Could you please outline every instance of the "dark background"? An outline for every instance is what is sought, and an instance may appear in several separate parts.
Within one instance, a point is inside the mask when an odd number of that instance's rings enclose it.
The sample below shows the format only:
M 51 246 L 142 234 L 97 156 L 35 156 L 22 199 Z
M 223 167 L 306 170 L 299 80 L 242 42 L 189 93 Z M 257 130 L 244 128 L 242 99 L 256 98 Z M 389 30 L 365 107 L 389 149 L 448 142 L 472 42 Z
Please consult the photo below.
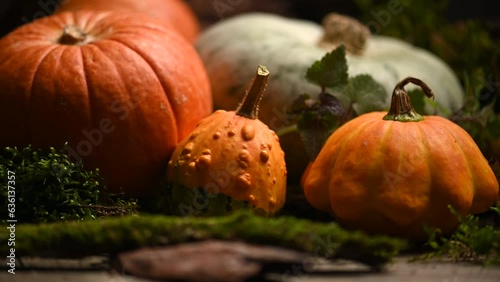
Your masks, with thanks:
M 316 21 L 320 21 L 327 12 L 333 11 L 354 16 L 358 16 L 360 12 L 353 1 L 339 0 L 292 0 L 288 1 L 282 0 L 241 0 L 242 4 L 235 8 L 230 12 L 225 13 L 225 17 L 236 13 L 252 11 L 264 11 L 293 16 Z M 54 12 L 58 4 L 69 0 L 0 0 L 0 36 L 4 35 L 20 25 L 39 17 L 48 15 Z M 499 34 L 500 26 L 500 1 L 490 0 L 476 0 L 472 1 L 454 0 L 450 0 L 447 9 L 447 19 L 451 21 L 466 19 L 480 19 L 487 22 L 494 34 Z M 214 3 L 229 3 L 232 1 L 224 0 L 187 0 L 186 2 L 191 6 L 204 25 L 209 24 L 220 19 L 215 11 Z M 373 2 L 388 3 L 389 0 Z
M 202 28 L 233 15 L 247 12 L 260 11 L 272 13 L 320 22 L 325 15 L 333 11 L 362 19 L 363 11 L 357 6 L 356 1 L 344 0 L 184 0 L 192 9 L 198 18 Z M 500 42 L 500 0 L 476 0 L 472 1 L 456 0 L 448 0 L 448 4 L 445 9 L 445 22 L 454 23 L 471 19 L 480 21 L 490 37 L 495 42 Z M 0 37 L 6 34 L 21 25 L 42 17 L 52 14 L 60 3 L 74 0 L 0 0 Z M 486 72 L 495 74 L 494 81 L 500 81 L 500 72 L 497 61 L 498 56 L 491 53 L 476 50 L 482 58 L 472 62 L 468 57 L 458 58 L 445 58 L 455 69 L 469 69 L 468 62 L 483 65 L 486 61 L 490 65 Z M 376 5 L 384 7 L 388 6 L 391 1 L 412 1 L 410 0 L 367 0 L 373 2 L 375 13 Z M 471 52 L 469 46 L 464 46 L 462 42 L 457 46 L 452 46 L 458 52 Z M 496 100 L 495 110 L 500 113 L 500 99 Z M 411 8 L 419 5 L 418 0 L 412 0 L 416 2 L 409 2 Z M 418 42 L 411 39 L 404 38 L 418 46 Z M 430 49 L 425 44 L 419 47 Z M 435 4 L 440 3 L 444 0 L 436 0 Z M 489 104 L 489 100 L 484 102 Z

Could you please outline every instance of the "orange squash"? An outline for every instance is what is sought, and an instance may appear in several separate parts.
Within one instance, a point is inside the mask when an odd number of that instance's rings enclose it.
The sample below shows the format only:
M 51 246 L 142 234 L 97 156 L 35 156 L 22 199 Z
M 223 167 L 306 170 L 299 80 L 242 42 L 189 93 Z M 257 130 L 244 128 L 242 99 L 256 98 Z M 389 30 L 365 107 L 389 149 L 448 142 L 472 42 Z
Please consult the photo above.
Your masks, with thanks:
M 284 204 L 286 192 L 286 170 L 283 152 L 276 134 L 257 118 L 258 107 L 270 74 L 264 66 L 259 66 L 257 73 L 240 105 L 236 111 L 229 111 L 219 110 L 201 121 L 191 135 L 182 141 L 176 148 L 168 165 L 167 176 L 167 182 L 171 188 L 173 202 L 180 208 L 185 207 L 197 214 L 218 214 L 227 212 L 242 206 L 254 208 L 267 214 L 272 214 L 279 210 Z
M 140 12 L 157 19 L 179 31 L 188 41 L 193 42 L 195 41 L 200 32 L 200 25 L 196 16 L 189 5 L 184 0 L 70 0 L 62 3 L 56 12 L 61 12 L 85 10 L 106 11 L 129 12 Z
M 403 87 L 410 82 L 420 85 L 428 97 L 434 96 L 430 88 L 420 80 L 413 78 L 406 78 L 396 85 L 392 95 L 392 104 L 389 112 L 375 112 L 362 115 L 346 123 L 332 134 L 315 160 L 307 170 L 302 182 L 305 195 L 311 205 L 332 215 L 343 225 L 373 233 L 381 233 L 423 240 L 426 236 L 423 226 L 438 228 L 445 234 L 450 234 L 458 225 L 458 218 L 448 209 L 449 205 L 461 215 L 484 212 L 495 203 L 498 196 L 498 183 L 492 170 L 476 144 L 466 131 L 451 121 L 438 116 L 421 116 L 414 111 L 409 98 Z
M 0 123 L 0 146 L 25 146 L 31 143 L 35 148 L 62 147 L 65 142 L 69 142 L 68 153 L 72 161 L 82 161 L 86 168 L 99 168 L 111 192 L 122 192 L 131 196 L 145 196 L 158 193 L 168 159 L 179 141 L 189 134 L 198 122 L 212 112 L 212 99 L 206 70 L 193 47 L 174 30 L 142 14 L 82 11 L 61 13 L 35 21 L 20 27 L 0 40 L 0 119 L 6 122 Z

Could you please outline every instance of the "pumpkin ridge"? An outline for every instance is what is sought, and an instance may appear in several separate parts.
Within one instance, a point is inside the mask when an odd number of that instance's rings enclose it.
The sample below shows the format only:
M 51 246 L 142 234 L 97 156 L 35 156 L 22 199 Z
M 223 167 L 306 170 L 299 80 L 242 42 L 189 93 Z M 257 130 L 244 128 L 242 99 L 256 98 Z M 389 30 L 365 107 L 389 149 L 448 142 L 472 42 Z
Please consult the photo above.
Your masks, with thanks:
M 28 103 L 27 107 L 30 114 L 29 122 L 27 122 L 28 136 L 29 143 L 27 144 L 32 144 L 34 140 L 34 138 L 32 134 L 33 130 L 32 132 L 31 124 L 33 124 L 31 117 L 31 113 L 36 112 L 36 108 L 34 111 L 32 108 L 32 102 L 31 102 L 33 95 L 33 86 L 36 80 L 36 78 L 39 73 L 40 67 L 43 62 L 48 56 L 51 53 L 56 49 L 60 47 L 58 44 L 57 46 L 53 46 L 53 47 L 46 51 L 46 53 L 40 56 L 36 56 L 40 58 L 39 59 L 37 63 L 33 66 L 36 70 L 33 74 L 30 85 L 25 89 L 29 89 L 28 94 L 29 92 L 29 96 L 27 99 Z M 37 49 L 43 50 L 42 51 L 46 48 L 49 48 L 49 46 L 45 47 L 46 46 L 42 46 Z
M 423 127 L 433 127 L 428 124 L 428 116 L 425 116 L 424 119 L 425 122 L 420 122 L 416 127 L 418 131 L 422 137 L 419 137 L 418 140 L 422 140 L 422 144 L 424 156 L 423 156 L 425 161 L 424 165 L 427 170 L 427 177 L 425 177 L 428 182 L 426 186 L 427 188 L 427 200 L 426 205 L 424 211 L 417 220 L 427 221 L 427 222 L 431 221 L 433 216 L 435 217 L 437 215 L 433 215 L 431 207 L 433 206 L 432 191 L 428 188 L 433 186 L 433 179 L 431 167 L 432 165 L 431 160 L 429 156 L 428 148 L 430 148 L 429 141 L 425 136 L 427 136 L 422 128 Z
M 376 130 L 385 129 L 379 140 L 376 140 L 379 144 L 376 151 L 379 152 L 385 152 L 389 142 L 388 140 L 391 136 L 395 136 L 394 131 L 397 131 L 398 121 L 393 121 L 389 122 L 384 120 L 381 118 L 376 121 L 377 123 L 372 125 Z M 392 223 L 397 223 L 398 221 L 393 218 L 392 214 L 385 209 L 381 209 L 375 205 L 381 201 L 379 196 L 385 194 L 387 189 L 392 189 L 384 184 L 388 179 L 384 176 L 378 180 L 383 182 L 380 186 L 385 188 L 382 190 L 372 189 L 368 189 L 369 195 L 368 199 L 378 199 L 374 201 L 365 201 L 371 205 L 369 206 L 376 210 L 384 217 Z M 384 169 L 384 171 L 387 171 L 385 163 L 387 156 L 386 154 L 375 154 L 371 156 L 371 166 L 369 169 L 382 166 Z M 370 132 L 367 130 L 362 130 L 362 132 Z M 401 155 L 401 149 L 399 153 Z M 374 156 L 378 156 L 375 159 Z
M 357 133 L 370 126 L 373 126 L 373 120 L 365 119 L 367 120 L 362 120 L 360 124 L 356 126 L 356 130 L 351 131 L 342 138 L 342 142 L 339 146 L 339 149 L 334 160 L 331 161 L 329 167 L 331 167 L 331 171 L 332 173 L 329 177 L 328 186 L 325 187 L 331 187 L 326 189 L 328 191 L 330 202 L 330 207 L 334 214 L 336 214 L 335 210 L 333 196 L 334 198 L 335 193 L 333 184 L 335 179 L 334 175 L 335 175 L 334 171 L 339 169 L 338 166 L 338 161 L 345 158 L 344 153 L 350 151 L 351 147 L 348 145 L 353 143 L 353 138 L 354 140 L 358 137 Z M 355 180 L 351 179 L 351 181 L 355 181 L 357 182 L 360 180 Z
M 32 22 L 33 25 L 30 27 L 36 30 L 36 29 L 39 25 L 40 27 L 44 25 L 44 23 L 40 22 L 40 20 L 49 21 L 49 23 L 53 24 L 58 27 L 57 28 L 57 29 L 61 29 L 65 26 L 67 22 L 73 22 L 71 23 L 76 24 L 75 22 L 75 18 L 74 13 L 66 13 L 66 14 L 61 17 L 62 18 L 57 18 L 55 19 L 50 17 L 46 17 L 38 19 Z M 53 41 L 51 39 L 51 43 L 57 41 L 57 38 Z
M 357 132 L 357 131 L 352 130 L 354 131 L 350 131 L 341 139 L 343 139 L 341 144 L 339 146 L 340 150 L 339 151 L 336 155 L 337 157 L 329 164 L 332 165 L 332 170 L 334 170 L 336 165 L 336 163 L 340 156 L 351 140 L 353 137 L 354 139 Z M 366 126 L 367 126 L 373 121 L 367 120 L 365 121 L 361 121 L 360 125 L 358 125 L 358 130 L 363 127 Z M 325 146 L 327 142 L 326 142 L 324 146 Z
M 451 207 L 460 214 L 462 215 L 469 212 L 472 205 L 473 196 L 474 192 L 472 188 L 466 190 L 471 191 L 467 206 L 462 205 L 459 201 L 464 198 L 465 192 L 461 192 L 458 201 L 456 196 L 447 191 L 449 189 L 436 189 L 442 185 L 436 185 L 429 194 L 431 201 L 433 195 L 436 196 L 436 194 L 434 193 L 445 194 L 450 200 L 454 206 Z M 434 119 L 430 120 L 431 124 L 427 123 L 427 126 L 434 134 L 430 136 L 437 136 L 438 131 L 442 133 L 447 135 L 447 140 L 456 140 L 455 136 L 448 131 L 446 126 L 443 126 L 443 124 L 438 122 Z M 453 146 L 455 151 L 459 151 L 462 158 L 461 163 L 462 161 L 467 169 L 467 172 L 461 172 L 461 174 L 467 173 L 473 180 L 474 178 L 469 163 L 467 156 L 460 146 L 456 144 L 449 144 L 446 146 Z M 434 177 L 439 177 L 439 174 L 435 174 L 433 177 L 431 173 L 431 182 Z M 428 167 L 434 166 L 433 164 Z M 458 188 L 453 189 L 454 190 Z
M 119 38 L 108 38 L 110 39 L 105 39 L 119 44 L 120 44 L 129 49 L 140 58 L 143 60 L 146 65 L 151 71 L 152 74 L 156 76 L 156 78 L 161 86 L 162 89 L 165 94 L 164 96 L 168 102 L 166 106 L 170 107 L 169 108 L 169 112 L 173 113 L 173 114 L 172 118 L 176 125 L 177 123 L 177 114 L 178 114 L 172 106 L 173 105 L 171 100 L 170 99 L 167 90 L 169 85 L 166 87 L 163 82 L 157 74 L 158 70 L 153 67 L 154 66 L 153 62 L 149 61 L 146 57 L 135 48 L 135 46 L 132 46 L 123 41 Z M 180 131 L 179 133 L 176 129 L 178 136 L 180 136 Z M 120 35 L 124 35 L 126 33 L 120 33 Z
M 56 25 L 58 30 L 63 30 L 66 26 L 71 25 L 81 28 L 85 31 L 85 27 L 87 26 L 88 17 L 86 17 L 86 21 L 82 21 L 77 18 L 79 18 L 77 14 L 81 14 L 79 12 L 75 12 L 73 13 L 66 13 L 60 18 L 56 18 L 54 19 L 49 17 L 48 19 Z M 59 33 L 57 37 L 52 41 L 57 43 L 58 44 L 61 34 Z M 43 26 L 43 23 L 40 25 Z
M 406 163 L 410 166 L 404 167 L 401 172 L 402 176 L 409 179 L 407 194 L 414 201 L 404 205 L 411 210 L 410 216 L 406 217 L 410 220 L 404 223 L 401 222 L 397 224 L 402 225 L 411 225 L 411 222 L 417 222 L 426 216 L 429 208 L 430 202 L 429 198 L 430 190 L 426 190 L 426 187 L 430 187 L 428 183 L 423 185 L 420 181 L 422 178 L 426 179 L 430 179 L 430 176 L 433 172 L 426 165 L 427 177 L 423 177 L 421 170 L 421 164 L 423 163 L 428 164 L 429 159 L 427 154 L 428 146 L 426 146 L 427 140 L 421 130 L 422 122 L 405 122 L 404 124 L 405 130 L 401 130 L 397 135 L 403 135 L 407 144 L 413 143 L 411 151 L 414 151 L 418 162 L 410 163 L 406 161 L 413 158 L 412 154 L 408 154 L 408 150 L 403 147 L 400 152 L 401 155 L 406 155 L 406 159 L 402 158 L 400 159 L 399 163 Z M 407 138 L 405 132 L 411 131 L 414 138 Z M 419 143 L 415 144 L 415 140 L 425 140 L 426 143 Z
M 471 167 L 471 163 L 468 158 L 466 153 L 461 146 L 457 143 L 455 143 L 458 150 L 461 154 L 465 163 L 467 168 L 467 172 L 473 181 L 476 177 L 472 168 Z M 475 185 L 466 191 L 471 191 L 469 197 L 470 195 L 470 199 L 468 203 L 467 210 L 467 211 L 471 210 L 472 205 L 473 206 L 475 191 Z M 457 139 L 455 135 L 451 132 L 449 131 L 447 127 L 440 125 L 440 126 L 443 130 L 452 140 L 456 140 Z M 474 183 L 478 183 L 475 181 L 471 182 Z M 462 136 L 458 137 L 462 139 Z M 480 154 L 482 154 L 481 151 Z
M 468 158 L 466 153 L 461 146 L 460 146 L 456 143 L 455 147 L 457 147 L 463 157 L 463 159 L 466 165 L 467 169 L 467 173 L 473 180 L 477 178 L 476 177 L 472 168 L 471 167 L 471 163 Z M 477 188 L 473 186 L 470 190 L 472 191 L 470 196 L 471 196 L 469 205 L 467 206 L 467 210 L 471 210 L 472 207 L 474 202 L 475 188 Z M 440 125 L 440 126 L 445 133 L 449 136 L 451 140 L 457 140 L 456 135 L 449 131 L 447 127 Z M 473 181 L 473 183 L 477 183 L 477 181 Z
M 150 59 L 142 52 L 134 46 L 126 43 L 120 37 L 112 38 L 113 41 L 118 42 L 122 44 L 131 50 L 141 58 L 142 58 L 147 65 L 153 70 L 153 72 L 162 88 L 165 95 L 164 96 L 168 102 L 168 106 L 173 114 L 171 118 L 174 122 L 174 124 L 178 125 L 179 123 L 177 120 L 178 117 L 182 116 L 178 108 L 174 106 L 176 102 L 172 100 L 176 99 L 167 94 L 170 92 L 166 89 L 175 89 L 174 84 L 176 83 L 169 80 L 159 78 L 157 73 L 161 73 L 155 61 Z M 176 131 L 178 137 L 178 141 L 181 141 L 184 137 L 181 131 L 180 126 L 177 126 Z M 203 100 L 198 94 L 196 99 Z M 180 37 L 180 36 L 174 39 L 176 40 Z M 123 33 L 119 35 L 123 35 Z M 199 94 L 199 92 L 195 93 Z
M 144 58 L 133 49 L 121 42 L 110 38 L 108 39 L 102 39 L 92 45 L 101 52 L 103 56 L 107 58 L 110 62 L 114 62 L 118 59 L 110 57 L 109 52 L 104 51 L 101 44 L 117 44 L 125 49 L 129 49 L 136 55 L 144 61 L 143 68 L 146 67 L 149 69 L 151 74 L 155 74 L 155 72 Z M 122 88 L 127 90 L 127 98 L 129 98 L 128 102 L 141 100 L 135 96 L 130 95 L 135 93 L 129 90 L 127 85 L 122 83 Z M 115 74 L 119 76 L 121 79 L 116 81 L 127 81 L 127 78 L 121 73 L 120 68 L 116 68 L 116 65 L 113 63 L 110 65 L 113 66 L 115 70 Z M 112 48 L 117 48 L 116 46 Z M 172 112 L 171 110 L 168 112 Z
M 92 101 L 92 96 L 94 96 L 94 91 L 91 91 L 92 86 L 91 88 L 92 81 L 90 81 L 87 73 L 86 60 L 83 52 L 84 52 L 83 48 L 81 47 L 77 49 L 79 49 L 79 53 L 80 53 L 83 75 L 83 81 L 85 81 L 85 84 L 86 88 L 85 88 L 87 96 L 89 103 L 88 101 L 90 119 L 89 121 L 92 127 L 96 127 L 94 113 L 94 109 Z M 104 54 L 104 52 L 97 47 L 96 44 L 93 44 L 100 52 Z M 85 48 L 89 50 L 85 50 L 88 51 L 93 50 L 90 48 Z
M 150 32 L 158 33 L 156 32 L 164 33 L 169 32 L 170 34 L 170 31 L 166 31 L 166 29 L 162 26 L 158 24 L 149 22 L 149 23 L 143 25 L 137 26 L 131 26 L 126 30 L 122 31 L 120 30 L 119 34 L 120 36 L 124 35 L 129 36 L 138 36 L 136 35 L 142 36 L 144 33 L 144 31 L 138 31 L 135 29 L 147 29 L 149 33 Z M 178 39 L 186 41 L 186 39 L 182 37 L 178 36 Z
M 101 25 L 106 26 L 110 29 L 110 26 L 107 19 L 110 12 L 101 12 L 97 13 L 96 12 L 97 16 L 91 16 L 84 12 L 78 11 L 74 12 L 63 12 L 71 18 L 72 25 L 76 26 L 80 28 L 85 32 L 92 35 L 92 37 L 98 40 L 102 38 L 101 36 L 97 36 L 95 34 L 102 35 L 103 31 L 95 29 Z M 60 26 L 64 28 L 66 21 L 60 21 Z
M 38 68 L 33 66 L 38 66 L 40 62 L 33 63 L 35 64 L 30 64 L 31 73 L 31 79 L 27 79 L 26 81 L 29 81 L 29 84 L 25 84 L 23 93 L 18 94 L 24 96 L 25 104 L 22 110 L 29 115 L 30 113 L 32 92 L 31 91 Z M 10 67 L 12 62 L 23 61 L 17 58 L 19 53 L 15 51 L 13 47 L 9 48 L 6 48 L 5 54 L 1 57 L 7 57 L 7 59 L 0 62 L 0 69 L 3 70 L 7 69 L 16 71 L 18 74 L 23 67 L 19 66 L 17 68 Z M 48 52 L 51 50 L 45 50 L 44 46 L 37 45 L 36 47 L 32 47 L 33 51 L 32 51 L 23 58 L 27 62 L 33 61 L 26 59 L 33 57 L 38 58 L 38 62 L 41 59 L 35 54 L 42 53 L 42 51 Z M 28 141 L 25 145 L 32 143 L 31 125 L 26 120 L 23 124 L 18 127 L 24 127 L 24 133 L 22 128 L 21 131 Z M 12 91 L 6 95 L 15 95 Z M 0 41 L 6 40 L 4 39 Z M 30 78 L 26 76 L 24 77 Z
M 474 213 L 482 213 L 488 210 L 489 207 L 493 206 L 495 202 L 499 200 L 499 183 L 497 178 L 489 163 L 477 146 L 475 147 L 470 147 L 469 149 L 476 152 L 468 152 L 472 155 L 479 156 L 473 162 L 471 159 L 467 159 L 468 167 L 470 170 L 475 184 L 473 191 L 473 196 L 470 210 Z M 474 139 L 462 128 L 455 124 L 453 124 L 457 129 L 457 135 L 466 143 L 475 143 Z M 467 151 L 462 150 L 466 155 Z M 489 205 L 487 209 L 483 207 Z
M 424 137 L 418 140 L 422 140 L 426 152 L 425 157 L 427 163 L 426 167 L 430 172 L 428 179 L 429 183 L 427 187 L 434 187 L 428 190 L 427 196 L 428 200 L 428 207 L 426 213 L 423 214 L 422 220 L 427 222 L 428 224 L 433 222 L 434 218 L 441 216 L 446 216 L 441 214 L 437 215 L 434 202 L 440 202 L 439 195 L 440 194 L 436 194 L 437 187 L 439 187 L 439 183 L 435 184 L 434 179 L 440 175 L 433 173 L 433 169 L 437 166 L 433 163 L 431 155 L 430 150 L 432 150 L 432 146 L 429 140 L 428 136 L 436 136 L 438 135 L 436 131 L 435 124 L 431 121 L 429 116 L 425 116 L 425 120 L 420 122 L 418 127 L 420 134 Z
M 140 69 L 143 75 L 152 76 L 157 82 L 162 91 L 166 94 L 165 90 L 161 84 L 156 72 L 146 60 L 132 48 L 122 42 L 109 37 L 105 39 L 101 39 L 91 46 L 87 46 L 87 48 L 94 48 L 102 53 L 102 57 L 107 59 L 108 62 L 112 62 L 108 66 L 113 68 L 115 75 L 113 76 L 121 78 L 116 80 L 120 82 L 120 88 L 123 93 L 127 93 L 123 102 L 127 103 L 132 103 L 128 115 L 134 115 L 143 118 L 149 115 L 143 106 L 142 108 L 139 104 L 143 103 L 145 99 L 143 93 L 136 93 L 133 86 L 126 82 L 127 80 L 127 76 L 121 67 L 117 67 L 115 63 L 121 55 L 120 55 L 123 51 L 130 52 L 132 56 L 136 57 L 141 62 Z M 177 117 L 174 115 L 169 101 L 164 97 L 166 96 L 159 93 L 158 97 L 162 98 L 164 109 L 168 116 L 169 122 L 177 137 L 178 135 Z M 122 52 L 118 51 L 113 52 L 105 51 L 104 47 L 100 45 L 114 45 L 113 49 L 123 48 Z M 127 123 L 120 119 L 119 122 L 123 123 L 127 128 L 134 125 Z M 151 126 L 146 120 L 146 125 Z M 91 80 L 86 79 L 86 82 L 90 82 Z M 92 126 L 99 126 L 96 124 Z M 142 151 L 146 150 L 144 147 Z M 133 63 L 137 66 L 140 65 Z
M 428 126 L 428 123 L 424 122 L 423 122 L 418 125 L 421 125 L 416 127 L 421 136 L 422 137 L 417 140 L 422 140 L 423 143 L 425 163 L 428 165 L 424 166 L 427 168 L 428 172 L 428 178 L 427 176 L 428 182 L 426 186 L 427 187 L 433 187 L 432 174 L 432 170 L 430 169 L 430 165 L 431 159 L 430 159 L 427 151 L 429 147 L 429 143 L 427 138 L 423 138 L 427 136 L 426 135 L 422 129 L 422 125 L 427 126 Z M 431 193 L 430 188 L 427 194 L 427 206 L 430 206 L 430 203 L 432 203 Z M 424 217 L 433 216 L 428 211 L 421 216 Z M 429 117 L 424 117 L 427 118 Z
M 95 39 L 97 39 L 92 42 L 98 41 L 105 40 L 113 40 L 118 35 L 126 34 L 128 28 L 137 28 L 137 25 L 134 20 L 126 16 L 130 13 L 118 14 L 116 12 L 104 11 L 98 12 L 100 18 L 93 17 L 87 22 L 85 26 L 89 34 L 92 34 Z M 116 26 L 116 23 L 126 22 L 129 26 L 125 27 L 121 25 Z M 137 35 L 142 36 L 145 34 L 143 33 L 137 33 Z M 139 25 L 140 29 L 147 25 Z M 126 47 L 130 48 L 129 46 Z

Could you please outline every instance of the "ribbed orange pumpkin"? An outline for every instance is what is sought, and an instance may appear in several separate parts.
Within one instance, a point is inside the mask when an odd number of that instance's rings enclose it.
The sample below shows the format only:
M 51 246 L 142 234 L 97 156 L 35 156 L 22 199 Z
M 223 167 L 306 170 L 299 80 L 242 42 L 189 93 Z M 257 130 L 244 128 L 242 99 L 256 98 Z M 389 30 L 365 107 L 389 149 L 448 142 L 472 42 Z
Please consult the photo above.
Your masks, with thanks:
M 200 31 L 200 27 L 198 19 L 190 7 L 182 0 L 70 0 L 62 3 L 56 12 L 61 12 L 85 10 L 107 11 L 128 12 L 140 12 L 160 20 L 166 24 L 171 25 L 183 35 L 189 42 L 194 42 Z
M 82 160 L 87 168 L 99 168 L 112 192 L 123 192 L 132 196 L 143 196 L 157 192 L 169 158 L 177 143 L 192 131 L 197 123 L 212 112 L 212 100 L 206 71 L 194 48 L 176 32 L 168 27 L 141 14 L 82 11 L 56 14 L 22 26 L 0 40 L 0 121 L 0 146 L 24 146 L 31 144 L 35 147 L 47 148 L 51 146 L 60 147 L 69 142 L 68 153 L 72 160 Z
M 484 212 L 493 205 L 498 196 L 498 183 L 493 172 L 474 141 L 465 130 L 447 119 L 437 116 L 421 116 L 416 114 L 403 87 L 410 82 L 420 85 L 428 97 L 433 96 L 432 92 L 422 81 L 412 78 L 407 78 L 399 83 L 394 89 L 391 108 L 388 114 L 384 112 L 375 112 L 366 114 L 352 120 L 342 126 L 331 135 L 315 160 L 305 173 L 303 180 L 303 187 L 306 198 L 313 207 L 330 213 L 341 223 L 346 226 L 371 232 L 402 236 L 414 239 L 422 239 L 426 237 L 423 225 L 439 228 L 445 234 L 452 232 L 458 225 L 457 217 L 449 211 L 448 204 L 461 215 Z
M 286 193 L 286 170 L 283 152 L 276 134 L 266 125 L 257 118 L 258 107 L 270 74 L 264 66 L 260 66 L 242 102 L 236 111 L 229 111 L 219 110 L 201 121 L 191 135 L 179 143 L 168 164 L 167 181 L 171 188 L 173 203 L 180 207 L 184 206 L 190 209 L 199 209 L 195 213 L 211 215 L 225 213 L 241 206 L 254 208 L 266 214 L 274 214 L 284 205 Z M 200 188 L 203 195 L 198 196 L 191 191 Z M 207 201 L 203 200 L 207 194 L 212 194 Z

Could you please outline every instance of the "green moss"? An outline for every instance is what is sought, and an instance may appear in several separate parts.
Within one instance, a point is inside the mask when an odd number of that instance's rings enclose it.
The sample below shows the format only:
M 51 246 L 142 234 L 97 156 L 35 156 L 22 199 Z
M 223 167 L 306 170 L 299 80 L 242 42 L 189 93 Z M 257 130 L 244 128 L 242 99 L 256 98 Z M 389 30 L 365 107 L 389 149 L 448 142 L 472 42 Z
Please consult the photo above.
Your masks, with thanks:
M 92 221 L 66 222 L 19 225 L 16 230 L 16 254 L 23 256 L 79 257 L 102 254 L 113 254 L 143 246 L 166 245 L 208 239 L 242 240 L 252 243 L 267 244 L 291 248 L 308 252 L 315 256 L 324 256 L 328 258 L 342 258 L 353 259 L 377 268 L 387 262 L 401 250 L 406 247 L 406 241 L 400 239 L 383 236 L 371 236 L 355 231 L 348 231 L 333 223 L 322 223 L 288 217 L 268 218 L 257 216 L 248 211 L 241 211 L 225 217 L 185 217 L 150 215 L 134 215 L 117 218 L 109 218 Z M 0 238 L 5 239 L 8 235 L 8 230 L 0 229 Z M 7 244 L 0 245 L 0 252 L 6 252 Z
M 486 219 L 476 215 L 469 215 L 462 219 L 458 213 L 452 210 L 460 219 L 461 224 L 453 235 L 448 238 L 442 237 L 438 229 L 429 230 L 430 237 L 426 244 L 433 250 L 415 258 L 416 260 L 448 257 L 454 261 L 467 261 L 478 262 L 487 265 L 491 264 L 500 265 L 500 227 L 492 224 L 485 224 Z M 489 220 L 492 221 L 500 219 L 500 208 L 497 204 L 497 207 L 493 207 L 490 212 L 484 214 L 483 217 L 489 217 Z
M 126 199 L 118 195 L 106 194 L 105 182 L 100 176 L 98 170 L 84 170 L 82 163 L 74 163 L 69 160 L 63 149 L 57 150 L 51 147 L 48 151 L 38 150 L 29 146 L 21 149 L 7 147 L 0 150 L 0 209 L 6 212 L 9 202 L 9 194 L 15 201 L 15 211 L 11 219 L 18 219 L 25 223 L 30 222 L 47 222 L 61 220 L 76 220 L 95 219 L 102 216 L 132 214 L 137 208 L 136 203 L 133 199 Z M 9 175 L 13 182 L 7 183 Z
M 216 194 L 207 192 L 204 188 L 191 189 L 182 185 L 167 185 L 167 191 L 166 196 L 167 200 L 168 214 L 184 216 L 215 216 L 228 215 L 235 211 L 242 210 L 252 210 L 261 215 L 269 215 L 269 213 L 252 205 L 247 201 L 239 201 L 232 198 L 221 193 Z

